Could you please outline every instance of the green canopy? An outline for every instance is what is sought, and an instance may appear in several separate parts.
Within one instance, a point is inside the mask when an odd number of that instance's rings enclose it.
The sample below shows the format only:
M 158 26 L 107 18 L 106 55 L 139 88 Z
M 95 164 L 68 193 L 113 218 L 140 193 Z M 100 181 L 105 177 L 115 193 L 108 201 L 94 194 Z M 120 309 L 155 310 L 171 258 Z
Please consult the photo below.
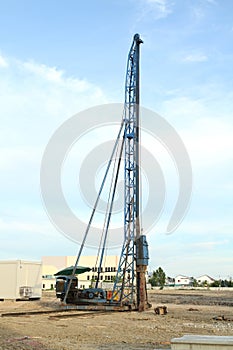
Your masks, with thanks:
M 62 270 L 61 270 L 54 274 L 54 276 L 58 276 L 63 275 L 67 276 L 72 275 L 74 267 L 75 266 L 72 266 L 65 268 Z M 75 272 L 75 274 L 81 274 L 86 272 L 91 271 L 91 268 L 87 267 L 77 266 Z

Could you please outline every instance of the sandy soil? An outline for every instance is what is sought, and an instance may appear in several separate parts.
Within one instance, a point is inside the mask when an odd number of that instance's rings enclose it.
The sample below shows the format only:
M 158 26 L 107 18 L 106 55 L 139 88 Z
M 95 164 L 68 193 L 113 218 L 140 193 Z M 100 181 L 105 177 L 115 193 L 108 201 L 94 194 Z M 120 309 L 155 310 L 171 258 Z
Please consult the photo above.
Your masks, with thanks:
M 130 350 L 149 349 L 169 349 L 171 339 L 186 334 L 225 335 L 233 335 L 233 290 L 223 292 L 217 291 L 178 290 L 172 291 L 165 290 L 161 291 L 149 291 L 149 300 L 154 306 L 144 313 L 132 312 L 95 313 L 69 312 L 61 314 L 54 313 L 13 317 L 0 317 L 0 350 L 15 349 L 33 349 L 42 350 L 59 349 L 63 350 L 115 349 Z M 8 301 L 0 302 L 0 315 L 8 312 L 56 309 L 60 303 L 55 297 L 53 292 L 46 292 L 40 301 L 24 301 L 12 302 Z M 166 315 L 156 315 L 153 308 L 160 305 L 166 305 L 168 310 Z M 216 320 L 217 316 L 223 316 Z

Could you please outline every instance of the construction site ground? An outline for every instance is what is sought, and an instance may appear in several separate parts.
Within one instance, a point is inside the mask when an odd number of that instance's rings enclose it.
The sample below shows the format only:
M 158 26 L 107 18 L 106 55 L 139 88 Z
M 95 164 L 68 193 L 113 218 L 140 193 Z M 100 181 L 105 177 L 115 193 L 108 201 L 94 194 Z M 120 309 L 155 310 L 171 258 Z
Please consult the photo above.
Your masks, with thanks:
M 31 311 L 46 311 L 55 310 L 60 307 L 60 302 L 55 297 L 55 291 L 44 292 L 41 300 L 33 301 L 0 301 L 0 350 L 15 349 L 35 349 L 39 350 L 52 349 L 67 350 L 114 349 L 132 350 L 147 349 L 169 349 L 171 338 L 180 337 L 186 334 L 213 335 L 233 335 L 233 290 L 221 291 L 216 288 L 216 291 L 204 290 L 154 290 L 148 292 L 152 308 L 145 312 L 139 313 L 135 311 L 131 312 L 114 312 L 98 313 L 78 311 L 69 311 L 62 313 L 27 314 L 15 317 L 3 315 L 7 313 Z M 157 315 L 153 309 L 159 306 L 166 306 L 168 313 L 164 315 Z

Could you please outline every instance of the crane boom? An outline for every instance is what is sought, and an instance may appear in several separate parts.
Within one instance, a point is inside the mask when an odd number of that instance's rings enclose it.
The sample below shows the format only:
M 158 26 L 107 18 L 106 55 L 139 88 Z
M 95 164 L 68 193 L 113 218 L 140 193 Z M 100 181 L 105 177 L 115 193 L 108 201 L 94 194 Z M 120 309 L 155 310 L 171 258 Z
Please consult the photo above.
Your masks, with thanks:
M 125 143 L 124 190 L 125 195 L 124 208 L 124 240 L 114 288 L 114 295 L 119 294 L 119 298 L 122 303 L 128 302 L 129 304 L 134 305 L 142 312 L 145 308 L 147 303 L 145 274 L 148 263 L 148 248 L 145 236 L 141 235 L 140 222 L 140 131 L 139 114 L 140 110 L 139 105 L 140 94 L 139 86 L 140 80 L 139 71 L 140 45 L 143 41 L 140 38 L 139 34 L 135 34 L 134 39 L 128 57 L 125 87 L 125 100 L 124 111 L 125 131 L 124 135 Z M 136 285 L 137 293 L 135 293 L 135 280 L 136 278 Z M 135 294 L 137 297 L 135 301 Z

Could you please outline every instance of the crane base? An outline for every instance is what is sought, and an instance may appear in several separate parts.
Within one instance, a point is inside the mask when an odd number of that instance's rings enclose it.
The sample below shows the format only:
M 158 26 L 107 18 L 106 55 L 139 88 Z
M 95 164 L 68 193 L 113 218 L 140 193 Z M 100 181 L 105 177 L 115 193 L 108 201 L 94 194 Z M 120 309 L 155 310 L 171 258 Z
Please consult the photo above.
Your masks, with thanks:
M 107 304 L 103 305 L 102 303 L 98 304 L 62 304 L 62 308 L 70 310 L 79 310 L 98 311 L 129 311 L 136 310 L 136 307 L 134 307 L 131 305 L 127 305 L 111 304 Z
M 121 305 L 117 303 L 111 303 L 105 304 L 101 303 L 91 304 L 82 304 L 84 303 L 78 304 L 68 304 L 62 303 L 61 306 L 63 309 L 72 310 L 78 310 L 97 311 L 138 311 L 138 308 L 134 305 L 128 304 L 130 305 Z M 152 305 L 148 303 L 145 307 L 145 310 L 150 308 L 151 306 Z

